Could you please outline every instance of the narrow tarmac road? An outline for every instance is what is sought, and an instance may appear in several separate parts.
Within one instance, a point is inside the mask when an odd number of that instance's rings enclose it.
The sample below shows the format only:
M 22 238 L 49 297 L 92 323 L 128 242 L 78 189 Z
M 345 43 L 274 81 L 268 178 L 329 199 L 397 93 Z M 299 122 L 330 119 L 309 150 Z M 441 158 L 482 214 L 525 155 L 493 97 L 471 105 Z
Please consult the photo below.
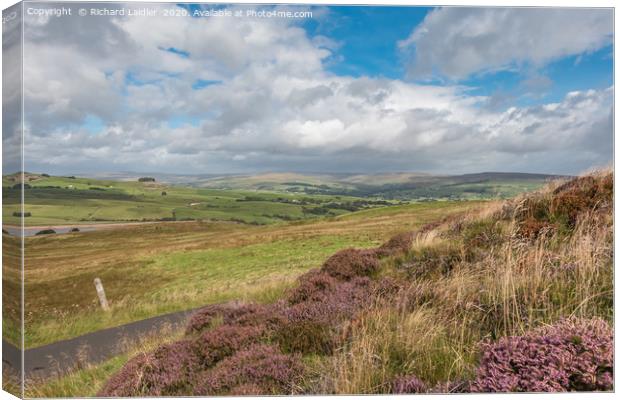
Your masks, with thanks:
M 99 363 L 123 352 L 126 344 L 150 334 L 154 334 L 166 327 L 180 327 L 184 325 L 188 317 L 198 309 L 193 309 L 159 316 L 134 322 L 120 326 L 97 331 L 74 338 L 24 350 L 24 371 L 26 379 L 43 379 L 55 376 L 61 376 L 75 368 L 86 363 Z M 2 345 L 2 361 L 4 365 L 19 371 L 21 363 L 21 357 L 20 350 L 14 345 L 3 340 Z

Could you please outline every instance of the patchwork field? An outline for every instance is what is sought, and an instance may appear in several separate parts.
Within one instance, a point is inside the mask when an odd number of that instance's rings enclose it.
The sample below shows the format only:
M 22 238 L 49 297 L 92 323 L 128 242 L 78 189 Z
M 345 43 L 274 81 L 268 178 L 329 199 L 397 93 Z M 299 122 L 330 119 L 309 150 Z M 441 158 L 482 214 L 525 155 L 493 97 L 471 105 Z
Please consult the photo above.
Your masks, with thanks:
M 28 174 L 25 183 L 24 199 L 26 215 L 24 219 L 26 226 L 106 223 L 111 222 L 175 221 L 190 220 L 232 221 L 258 225 L 286 221 L 294 221 L 315 218 L 319 216 L 335 216 L 365 208 L 398 204 L 402 201 L 388 201 L 372 198 L 365 198 L 337 195 L 311 195 L 269 191 L 205 189 L 151 182 L 98 180 L 86 178 L 44 176 L 39 174 Z M 18 175 L 3 176 L 3 224 L 19 224 L 21 194 Z

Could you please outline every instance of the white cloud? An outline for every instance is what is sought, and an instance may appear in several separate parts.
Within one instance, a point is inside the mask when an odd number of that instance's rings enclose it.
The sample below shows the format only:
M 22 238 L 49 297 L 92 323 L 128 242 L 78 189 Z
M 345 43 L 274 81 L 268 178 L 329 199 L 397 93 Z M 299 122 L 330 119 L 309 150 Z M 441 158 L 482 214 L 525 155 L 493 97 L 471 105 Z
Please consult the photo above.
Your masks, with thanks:
M 239 20 L 175 18 L 90 19 L 84 38 L 66 33 L 77 27 L 58 26 L 53 18 L 46 23 L 28 27 L 27 109 L 29 130 L 27 148 L 31 169 L 71 172 L 125 170 L 213 173 L 278 169 L 344 171 L 413 170 L 456 172 L 488 170 L 518 170 L 550 172 L 576 172 L 597 163 L 602 165 L 610 160 L 612 90 L 578 92 L 553 105 L 497 111 L 482 107 L 489 99 L 470 95 L 467 87 L 412 84 L 398 80 L 334 76 L 323 67 L 334 46 L 327 38 L 311 38 L 297 25 L 287 20 L 243 19 Z M 107 126 L 97 135 L 79 126 L 87 115 L 97 115 Z M 218 81 L 199 90 L 191 89 L 197 78 Z M 190 53 L 188 58 L 163 50 L 169 47 Z M 174 117 L 194 122 L 171 126 L 170 119 Z
M 525 64 L 540 66 L 562 57 L 591 52 L 611 43 L 613 39 L 613 9 L 507 8 L 471 8 L 450 7 L 433 10 L 409 37 L 399 43 L 400 48 L 413 55 L 409 70 L 411 76 L 417 78 L 430 78 L 441 76 L 459 80 L 472 74 L 513 68 Z
M 21 19 L 18 4 L 3 11 L 4 18 L 15 12 L 15 18 L 3 22 L 3 33 L 2 42 L 4 59 L 2 69 L 2 112 L 3 168 L 7 173 L 21 169 L 21 112 L 22 97 L 21 92 L 21 69 L 20 54 L 22 49 L 20 43 L 20 29 Z

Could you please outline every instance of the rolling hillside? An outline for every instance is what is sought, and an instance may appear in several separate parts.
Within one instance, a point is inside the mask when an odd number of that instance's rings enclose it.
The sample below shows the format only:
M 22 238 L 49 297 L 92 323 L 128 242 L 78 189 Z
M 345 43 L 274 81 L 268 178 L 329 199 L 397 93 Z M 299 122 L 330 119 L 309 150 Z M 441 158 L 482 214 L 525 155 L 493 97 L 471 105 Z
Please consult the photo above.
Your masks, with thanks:
M 192 187 L 155 182 L 119 181 L 74 177 L 57 177 L 38 174 L 27 174 L 24 197 L 26 217 L 26 226 L 81 224 L 91 224 L 111 222 L 183 221 L 194 220 L 227 221 L 259 225 L 290 221 L 297 221 L 324 216 L 336 216 L 363 209 L 401 204 L 401 202 L 350 196 L 264 191 L 257 191 L 250 188 L 230 190 Z M 19 224 L 20 194 L 17 175 L 3 176 L 3 216 L 5 224 Z
M 193 177 L 166 175 L 161 180 L 139 182 L 140 175 L 134 176 L 115 174 L 115 180 L 69 176 L 60 177 L 43 174 L 25 173 L 25 222 L 27 226 L 83 224 L 114 222 L 184 221 L 191 220 L 230 221 L 257 225 L 310 219 L 325 216 L 332 217 L 364 209 L 397 205 L 419 201 L 454 200 L 476 200 L 514 197 L 521 193 L 537 189 L 554 177 L 548 175 L 508 173 L 487 173 L 453 176 L 434 176 L 422 174 L 402 173 L 368 175 L 350 174 L 322 174 L 274 173 L 246 176 L 199 176 Z M 3 216 L 5 224 L 19 224 L 19 174 L 3 176 Z
M 316 173 L 267 173 L 251 175 L 195 176 L 160 175 L 160 179 L 165 182 L 215 189 L 251 190 L 311 194 L 338 195 L 406 200 L 507 198 L 514 196 L 524 191 L 530 191 L 540 187 L 550 180 L 560 178 L 556 175 L 490 172 L 460 175 L 433 175 L 420 173 L 334 174 Z M 125 179 L 135 179 L 136 174 L 126 174 Z

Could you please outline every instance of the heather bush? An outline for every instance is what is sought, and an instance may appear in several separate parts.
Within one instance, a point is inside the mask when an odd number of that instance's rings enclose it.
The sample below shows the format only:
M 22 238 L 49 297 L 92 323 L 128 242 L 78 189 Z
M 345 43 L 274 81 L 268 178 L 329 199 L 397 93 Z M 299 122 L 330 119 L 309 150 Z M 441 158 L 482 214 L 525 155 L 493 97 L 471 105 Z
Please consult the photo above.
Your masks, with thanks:
M 194 345 L 194 350 L 199 358 L 200 362 L 203 367 L 209 367 L 221 360 L 233 354 L 237 351 L 252 344 L 258 343 L 266 337 L 265 329 L 261 327 L 249 327 L 224 325 L 212 330 L 204 332 L 196 341 Z
M 142 371 L 145 365 L 149 362 L 152 357 L 150 354 L 140 354 L 127 362 L 119 372 L 112 376 L 98 393 L 97 396 L 102 397 L 121 397 L 138 396 L 145 393 L 145 387 L 142 381 Z
M 563 193 L 555 196 L 551 205 L 554 219 L 557 220 L 564 225 L 571 228 L 575 226 L 578 216 L 581 212 L 589 207 L 590 199 L 581 195 L 581 193 L 568 192 L 570 193 Z
M 267 330 L 272 330 L 280 324 L 282 319 L 282 313 L 286 306 L 286 302 L 281 300 L 271 304 L 249 304 L 245 305 L 234 313 L 228 315 L 228 316 L 224 321 L 228 324 L 240 326 L 260 326 Z
M 198 358 L 194 352 L 192 341 L 184 340 L 170 344 L 162 345 L 152 353 L 142 354 L 129 361 L 118 373 L 111 378 L 97 396 L 108 397 L 151 396 L 168 396 L 183 395 L 189 393 L 196 374 L 200 371 Z
M 490 219 L 486 220 L 482 220 L 474 221 L 466 225 L 462 233 L 463 243 L 466 249 L 477 248 L 487 249 L 500 244 L 503 242 L 503 233 L 500 225 L 494 219 Z
M 528 218 L 518 224 L 518 227 L 516 232 L 518 237 L 530 239 L 536 239 L 540 237 L 545 236 L 552 233 L 556 230 L 556 226 L 550 222 L 537 220 L 533 218 Z
M 576 225 L 579 215 L 587 211 L 600 210 L 606 211 L 611 208 L 613 201 L 613 174 L 589 175 L 573 179 L 557 187 L 550 195 L 540 194 L 528 196 L 521 201 L 515 209 L 514 217 L 519 226 L 517 233 L 520 237 L 533 238 L 539 236 L 540 232 L 551 227 L 555 228 L 560 227 L 572 230 Z
M 198 333 L 204 330 L 212 328 L 218 323 L 224 320 L 224 316 L 229 316 L 236 310 L 242 307 L 238 302 L 230 302 L 229 303 L 209 305 L 200 309 L 191 316 L 186 326 L 186 334 L 188 335 Z
M 381 257 L 385 256 L 389 256 L 401 254 L 407 252 L 410 248 L 416 233 L 410 232 L 406 232 L 404 233 L 398 234 L 393 237 L 383 244 L 376 249 L 376 254 Z
M 586 176 L 574 179 L 557 188 L 553 193 L 554 194 L 550 209 L 556 219 L 562 221 L 566 225 L 571 228 L 575 226 L 579 215 L 586 210 L 593 210 L 597 208 L 605 209 L 610 208 L 613 201 L 613 175 L 608 174 L 600 176 Z
M 392 393 L 397 394 L 425 393 L 427 391 L 427 387 L 424 382 L 414 375 L 404 375 L 396 378 L 392 383 L 391 388 Z
M 302 377 L 303 365 L 298 355 L 283 354 L 276 346 L 264 345 L 255 345 L 245 350 L 239 351 L 234 355 L 225 359 L 209 370 L 202 376 L 196 389 L 195 395 L 222 395 L 249 391 L 253 394 L 269 395 L 286 394 L 291 394 Z
M 298 279 L 299 285 L 291 290 L 288 294 L 287 299 L 290 304 L 295 304 L 307 301 L 320 301 L 324 300 L 328 292 L 332 291 L 337 284 L 337 280 L 324 271 L 317 270 L 313 270 L 303 275 Z
M 259 385 L 253 384 L 242 384 L 231 389 L 229 394 L 232 396 L 258 396 L 263 394 L 263 389 Z
M 555 195 L 566 193 L 579 193 L 586 197 L 598 202 L 599 201 L 607 201 L 612 200 L 613 194 L 613 174 L 609 173 L 599 175 L 587 175 L 570 180 L 556 188 L 552 193 Z
M 275 337 L 283 351 L 288 352 L 297 352 L 305 354 L 317 354 L 326 355 L 331 354 L 336 342 L 334 336 L 331 324 L 319 320 L 302 319 L 284 322 L 277 331 Z
M 229 302 L 229 303 L 210 305 L 203 308 L 196 312 L 189 320 L 186 327 L 186 334 L 191 335 L 226 324 L 233 325 L 251 326 L 270 323 L 269 319 L 277 314 L 276 309 L 280 306 L 279 303 L 271 305 L 263 305 L 251 303 Z
M 541 194 L 533 194 L 522 199 L 514 208 L 512 217 L 515 221 L 520 222 L 529 219 L 539 221 L 551 221 L 550 204 L 550 200 L 548 196 Z
M 395 279 L 391 277 L 383 277 L 373 283 L 371 292 L 373 297 L 377 300 L 390 300 L 398 293 L 404 288 L 404 284 Z
M 555 326 L 541 328 L 522 336 L 505 337 L 494 343 L 483 343 L 482 354 L 476 377 L 471 386 L 472 392 L 552 392 L 575 391 L 607 391 L 613 389 L 613 331 L 605 321 L 598 319 L 586 320 L 569 319 L 558 322 Z
M 337 343 L 339 325 L 347 319 L 353 318 L 357 312 L 369 303 L 374 286 L 369 278 L 355 278 L 350 281 L 341 282 L 330 291 L 325 293 L 321 301 L 307 301 L 295 304 L 281 310 L 282 319 L 276 330 L 275 336 L 283 350 L 290 352 L 299 352 L 305 354 L 330 354 Z
M 355 277 L 371 276 L 381 267 L 375 250 L 371 250 L 350 249 L 340 250 L 328 259 L 322 266 L 322 270 L 333 277 L 342 280 L 349 280 Z

